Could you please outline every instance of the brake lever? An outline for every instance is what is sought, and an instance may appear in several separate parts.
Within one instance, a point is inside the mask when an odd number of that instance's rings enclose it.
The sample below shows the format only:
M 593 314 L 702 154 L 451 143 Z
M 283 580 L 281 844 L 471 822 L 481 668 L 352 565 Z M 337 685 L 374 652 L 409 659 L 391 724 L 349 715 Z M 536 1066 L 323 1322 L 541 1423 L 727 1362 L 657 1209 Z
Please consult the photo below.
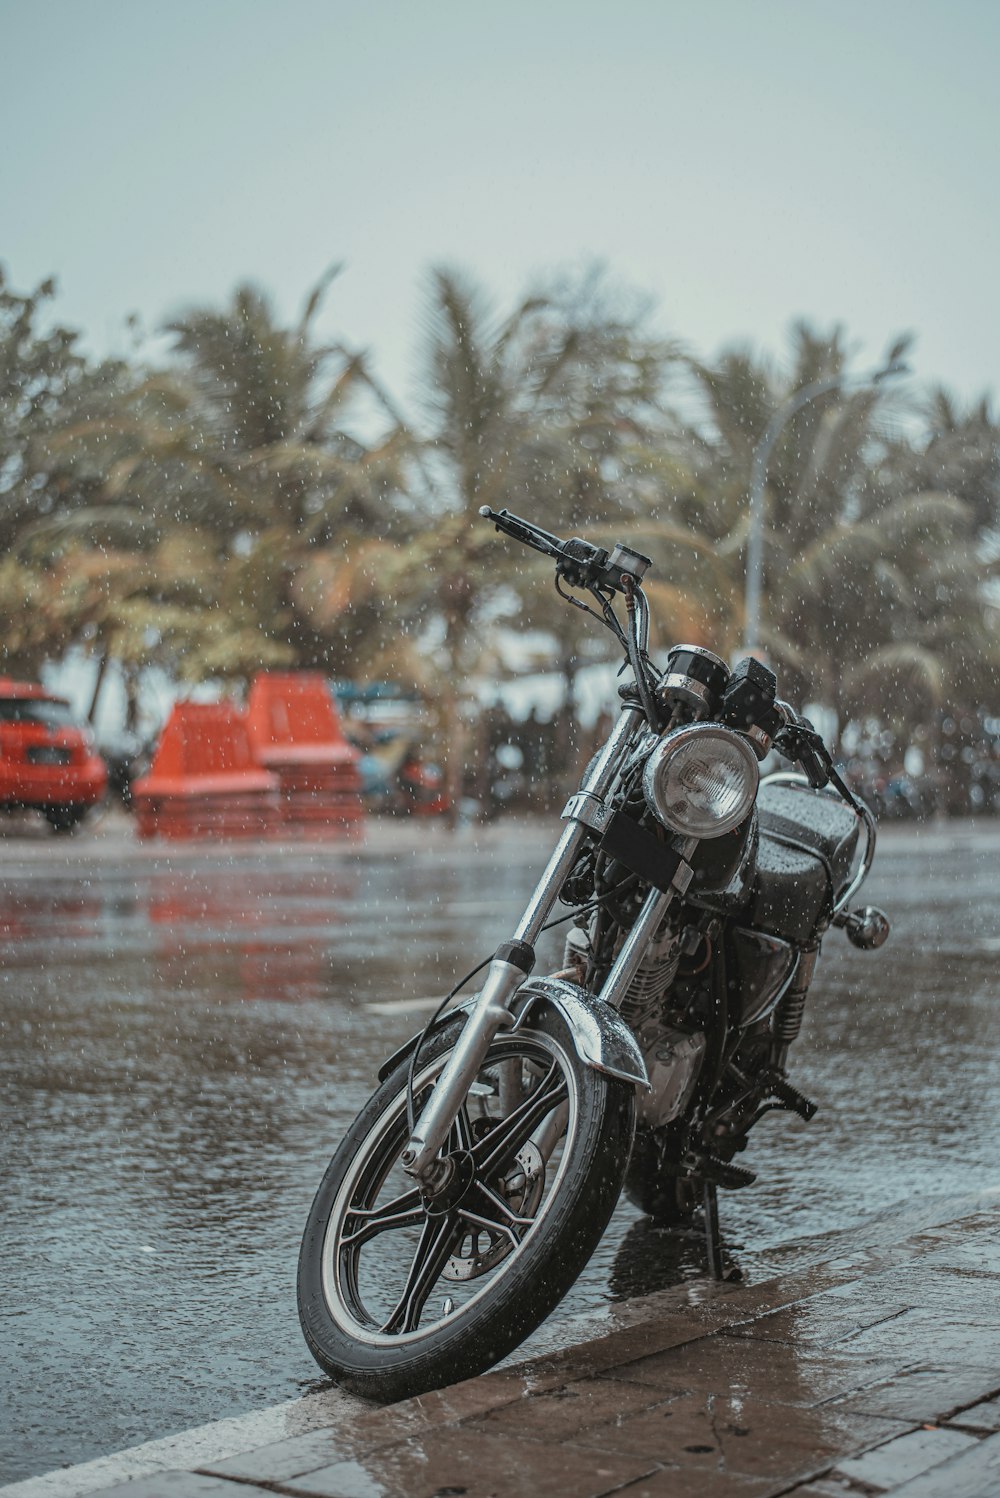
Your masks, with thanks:
M 821 737 L 807 718 L 799 718 L 794 722 L 789 723 L 779 734 L 775 740 L 775 747 L 784 755 L 800 765 L 811 787 L 818 790 L 826 787 L 831 781 L 832 760 Z
M 515 539 L 547 555 L 561 558 L 564 554 L 565 544 L 560 538 L 512 514 L 505 509 L 498 512 L 485 505 L 479 508 L 479 515 L 493 522 L 497 531 L 506 533 Z

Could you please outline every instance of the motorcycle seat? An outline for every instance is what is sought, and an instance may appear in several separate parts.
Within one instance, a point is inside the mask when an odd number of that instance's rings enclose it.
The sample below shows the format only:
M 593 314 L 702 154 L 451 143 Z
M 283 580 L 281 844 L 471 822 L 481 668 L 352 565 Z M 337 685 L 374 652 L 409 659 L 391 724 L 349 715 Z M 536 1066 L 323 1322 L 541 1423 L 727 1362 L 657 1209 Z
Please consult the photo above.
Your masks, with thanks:
M 757 801 L 760 833 L 756 873 L 747 905 L 751 925 L 794 942 L 808 941 L 849 878 L 858 843 L 861 820 L 845 803 L 803 785 L 763 785 Z

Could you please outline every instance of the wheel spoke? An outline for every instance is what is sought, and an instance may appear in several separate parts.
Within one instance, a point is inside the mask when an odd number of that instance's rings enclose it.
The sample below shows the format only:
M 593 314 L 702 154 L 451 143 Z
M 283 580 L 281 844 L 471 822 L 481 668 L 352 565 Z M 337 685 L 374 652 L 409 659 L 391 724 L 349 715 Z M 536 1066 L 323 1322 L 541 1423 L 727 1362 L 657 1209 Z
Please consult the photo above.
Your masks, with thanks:
M 359 1247 L 385 1231 L 419 1224 L 425 1218 L 419 1190 L 413 1189 L 373 1209 L 352 1208 L 347 1220 L 362 1219 L 362 1225 L 349 1234 L 344 1234 L 340 1240 L 340 1247 Z
M 380 1329 L 385 1334 L 402 1334 L 415 1330 L 428 1297 L 452 1253 L 458 1234 L 463 1231 L 451 1214 L 443 1218 L 426 1218 L 402 1294 L 387 1320 Z
M 554 1061 L 537 1090 L 520 1104 L 493 1129 L 473 1146 L 471 1151 L 479 1178 L 492 1176 L 503 1170 L 542 1119 L 569 1096 L 566 1084 L 557 1065 Z
M 478 1180 L 457 1209 L 460 1217 L 475 1228 L 482 1228 L 494 1239 L 499 1235 L 507 1236 L 514 1248 L 518 1247 L 526 1230 L 531 1226 L 533 1218 L 518 1216 L 502 1198 Z
M 462 1207 L 458 1209 L 459 1216 L 473 1228 L 473 1257 L 478 1253 L 478 1234 L 475 1230 L 480 1228 L 485 1229 L 491 1242 L 499 1235 L 504 1235 L 509 1238 L 513 1247 L 518 1247 L 521 1240 L 510 1226 L 502 1225 Z
M 482 1182 L 477 1181 L 474 1185 L 472 1194 L 478 1195 L 480 1204 L 492 1210 L 494 1214 L 499 1220 L 501 1225 L 505 1223 L 525 1227 L 532 1225 L 533 1217 L 518 1216 L 506 1201 Z
M 463 1103 L 452 1125 L 451 1142 L 452 1148 L 461 1151 L 471 1151 L 473 1140 L 472 1130 L 468 1114 L 467 1105 Z

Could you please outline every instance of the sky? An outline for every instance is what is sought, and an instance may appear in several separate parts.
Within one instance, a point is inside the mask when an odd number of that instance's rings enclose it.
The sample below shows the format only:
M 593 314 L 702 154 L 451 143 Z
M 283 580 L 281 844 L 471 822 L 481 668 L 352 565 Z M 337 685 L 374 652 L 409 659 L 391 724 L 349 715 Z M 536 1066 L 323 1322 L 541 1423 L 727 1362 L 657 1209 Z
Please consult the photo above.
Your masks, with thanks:
M 598 261 L 655 300 L 657 326 L 703 358 L 734 341 L 748 341 L 782 358 L 794 318 L 847 327 L 860 369 L 873 367 L 896 332 L 916 331 L 915 375 L 972 399 L 1000 384 L 998 131 L 1000 4 L 978 0 L 533 0 L 491 5 L 438 0 L 0 0 L 5 66 L 0 105 L 0 262 L 19 291 L 55 275 L 58 319 L 83 330 L 93 351 L 125 351 L 130 312 L 150 331 L 187 306 L 221 304 L 241 280 L 260 283 L 290 320 L 331 261 L 345 264 L 324 305 L 319 332 L 372 350 L 381 375 L 405 406 L 420 380 L 421 315 L 429 266 L 447 263 L 478 277 L 501 307 L 512 306 L 541 274 Z

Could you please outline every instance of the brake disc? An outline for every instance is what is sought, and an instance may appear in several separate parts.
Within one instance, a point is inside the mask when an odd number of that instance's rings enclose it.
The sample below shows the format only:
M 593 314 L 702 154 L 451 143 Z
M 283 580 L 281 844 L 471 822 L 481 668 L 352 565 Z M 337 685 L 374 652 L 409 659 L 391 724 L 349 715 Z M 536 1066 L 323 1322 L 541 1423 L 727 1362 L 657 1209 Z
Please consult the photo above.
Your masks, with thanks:
M 494 1230 L 469 1223 L 466 1236 L 442 1272 L 443 1278 L 458 1281 L 471 1280 L 491 1270 L 513 1251 L 514 1246 L 508 1234 L 499 1229 Z M 495 1190 L 515 1215 L 530 1218 L 537 1209 L 544 1186 L 545 1163 L 539 1149 L 530 1141 L 526 1141 L 518 1151 L 507 1174 L 496 1183 Z

